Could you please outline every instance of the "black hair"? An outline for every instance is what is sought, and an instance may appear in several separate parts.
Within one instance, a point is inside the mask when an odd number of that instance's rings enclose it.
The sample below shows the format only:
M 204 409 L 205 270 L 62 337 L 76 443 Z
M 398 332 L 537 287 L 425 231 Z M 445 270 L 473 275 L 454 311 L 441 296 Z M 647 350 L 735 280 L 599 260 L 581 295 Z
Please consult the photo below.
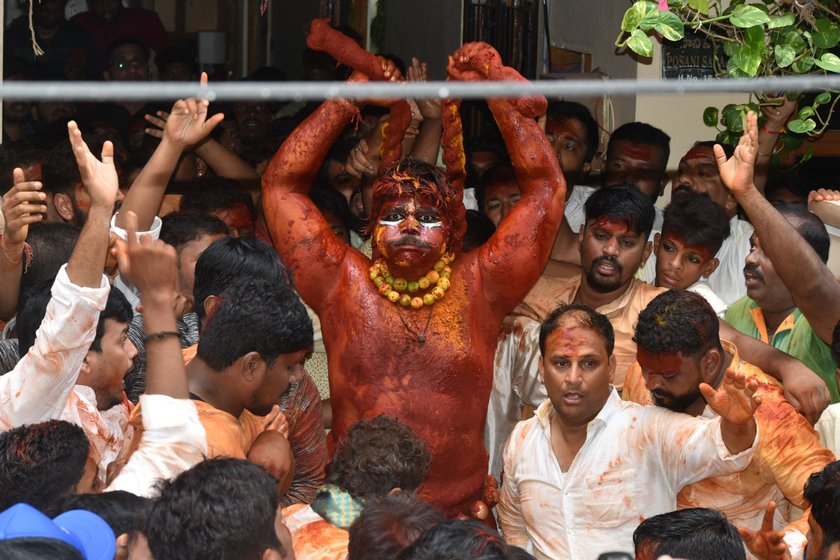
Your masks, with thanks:
M 49 517 L 54 517 L 71 510 L 86 510 L 96 514 L 106 521 L 117 537 L 123 534 L 143 531 L 152 506 L 152 500 L 126 491 L 110 491 L 101 493 L 69 495 L 57 501 L 48 511 Z
M 347 560 L 365 560 L 369 559 L 394 560 L 399 552 L 411 544 L 426 530 L 444 521 L 445 517 L 439 510 L 422 501 L 411 493 L 402 491 L 367 503 L 359 516 L 348 529 L 349 536 Z
M 257 352 L 269 366 L 281 355 L 312 349 L 313 343 L 313 326 L 305 308 L 296 293 L 285 286 L 259 278 L 241 280 L 230 285 L 219 294 L 219 303 L 213 314 L 207 317 L 199 340 L 197 354 L 210 368 L 218 372 L 228 367 L 241 357 L 250 352 Z
M 155 64 L 162 73 L 164 67 L 170 64 L 179 63 L 184 64 L 190 67 L 191 71 L 198 72 L 198 63 L 194 52 L 192 49 L 181 46 L 173 46 L 155 56 Z
M 86 560 L 81 551 L 66 542 L 56 539 L 41 537 L 28 537 L 0 540 L 0 558 L 7 560 Z
M 68 262 L 79 237 L 81 230 L 78 226 L 62 222 L 36 223 L 31 225 L 27 237 L 27 242 L 31 246 L 33 258 L 30 264 L 22 263 L 23 271 L 20 282 L 17 312 L 20 313 L 31 289 L 45 282 L 52 284 L 62 265 Z
M 333 188 L 327 187 L 309 189 L 309 194 L 310 198 L 321 213 L 328 212 L 340 220 L 343 225 L 347 227 L 348 231 L 351 229 L 351 220 L 352 214 L 347 200 L 343 194 Z
M 261 278 L 281 286 L 292 288 L 292 278 L 285 264 L 270 245 L 253 237 L 236 238 L 232 237 L 223 237 L 210 244 L 197 260 L 195 269 L 194 290 L 194 307 L 201 324 L 205 318 L 204 302 L 208 296 L 221 294 L 227 286 L 238 280 L 252 278 Z
M 110 70 L 115 62 L 115 51 L 119 48 L 126 45 L 135 45 L 141 48 L 146 59 L 149 60 L 150 52 L 148 47 L 143 40 L 137 37 L 120 37 L 109 44 L 106 50 L 105 56 L 103 59 L 105 65 L 103 70 Z
M 548 104 L 546 119 L 548 123 L 563 123 L 573 119 L 579 121 L 583 126 L 586 132 L 586 137 L 585 141 L 586 149 L 585 162 L 591 162 L 595 155 L 600 144 L 599 129 L 597 122 L 593 117 L 587 107 L 580 103 L 569 101 L 553 101 Z
M 503 161 L 492 166 L 483 174 L 476 184 L 474 189 L 479 211 L 484 212 L 487 190 L 491 187 L 499 184 L 511 182 L 518 185 L 513 167 L 508 161 Z
M 51 420 L 40 423 L 25 425 L 0 433 L 0 512 L 21 501 L 41 510 L 47 509 L 53 502 L 66 495 L 72 493 L 83 475 L 88 455 L 89 443 L 84 431 L 81 427 L 62 420 Z
M 654 559 L 666 555 L 687 560 L 737 560 L 746 558 L 743 543 L 736 527 L 729 522 L 721 512 L 705 508 L 690 508 L 657 515 L 647 518 L 638 526 L 633 535 L 634 546 L 637 556 L 645 553 Z
M 714 145 L 719 145 L 722 147 L 727 158 L 731 158 L 734 154 L 735 146 L 728 144 L 723 144 L 719 142 L 715 141 L 697 141 L 692 147 L 704 147 L 713 150 Z
M 81 177 L 72 148 L 66 134 L 66 125 L 62 124 L 64 131 L 64 139 L 49 150 L 42 163 L 42 177 L 43 191 L 47 193 L 66 194 L 75 205 L 75 186 L 81 183 Z M 84 140 L 93 154 L 101 153 L 102 146 L 105 140 L 102 136 L 94 134 L 86 134 Z
M 180 210 L 192 210 L 209 213 L 233 208 L 241 204 L 245 205 L 252 217 L 252 221 L 256 219 L 256 210 L 250 197 L 242 191 L 240 185 L 236 180 L 222 177 L 205 177 L 194 182 L 186 188 L 186 192 L 181 200 Z
M 661 237 L 670 234 L 676 236 L 687 246 L 708 249 L 713 256 L 718 252 L 723 242 L 730 234 L 729 220 L 723 208 L 712 201 L 706 193 L 698 193 L 688 190 L 683 190 L 673 196 L 670 204 L 665 208 Z
M 29 290 L 26 300 L 17 318 L 16 327 L 18 339 L 19 356 L 24 356 L 35 342 L 37 331 L 44 319 L 49 302 L 52 297 L 51 290 L 53 281 L 47 280 Z M 101 341 L 105 331 L 105 323 L 107 319 L 126 324 L 130 323 L 133 313 L 131 306 L 120 290 L 112 287 L 109 291 L 105 308 L 99 315 L 95 337 L 90 347 L 90 351 L 101 352 Z
M 337 485 L 357 498 L 367 499 L 381 497 L 395 488 L 410 492 L 415 491 L 426 478 L 431 460 L 431 455 L 425 442 L 413 432 L 411 428 L 396 419 L 381 415 L 372 419 L 359 421 L 352 426 L 338 444 L 333 458 L 326 468 L 326 482 Z
M 811 515 L 820 527 L 823 533 L 823 546 L 825 550 L 834 543 L 840 542 L 840 461 L 836 461 L 827 465 L 819 472 L 811 474 L 804 488 L 804 497 L 811 505 Z
M 220 219 L 210 214 L 197 211 L 186 210 L 170 213 L 163 217 L 160 232 L 160 240 L 172 246 L 179 252 L 185 244 L 207 235 L 227 235 L 228 231 L 227 225 Z
M 638 235 L 648 237 L 652 229 L 655 217 L 654 205 L 650 198 L 633 186 L 625 184 L 596 189 L 585 203 L 586 223 L 597 220 L 601 217 L 626 222 L 629 229 L 633 230 Z
M 545 356 L 545 348 L 548 337 L 555 332 L 566 315 L 575 321 L 577 325 L 595 331 L 604 341 L 608 356 L 612 355 L 615 343 L 615 337 L 614 330 L 609 320 L 602 314 L 586 305 L 580 304 L 563 304 L 552 311 L 542 324 L 539 336 L 539 346 L 541 354 Z
M 668 290 L 655 297 L 639 315 L 633 339 L 639 348 L 649 353 L 662 354 L 674 354 L 681 353 L 685 356 L 699 357 L 710 349 L 722 350 L 719 335 L 719 321 L 717 315 L 706 299 L 695 293 L 684 290 Z
M 829 255 L 830 245 L 830 238 L 828 233 L 822 220 L 802 205 L 791 203 L 779 203 L 773 205 L 794 227 L 803 238 L 819 256 L 823 263 L 827 263 Z
M 611 152 L 611 148 L 615 146 L 614 141 L 627 141 L 634 144 L 638 144 L 660 148 L 662 152 L 662 161 L 660 162 L 664 168 L 667 164 L 670 154 L 670 136 L 660 129 L 646 123 L 640 122 L 629 122 L 615 129 L 611 135 L 607 148 L 607 157 Z
M 495 232 L 496 228 L 492 221 L 484 213 L 477 210 L 469 209 L 465 214 L 467 225 L 467 229 L 463 241 L 463 250 L 465 253 L 475 249 L 487 242 Z
M 258 560 L 267 548 L 285 552 L 275 532 L 275 519 L 278 502 L 277 481 L 261 467 L 247 460 L 231 458 L 211 458 L 197 464 L 174 479 L 160 482 L 160 494 L 154 501 L 144 530 L 152 556 L 159 559 L 199 560 L 220 559 Z
M 0 196 L 6 194 L 14 185 L 13 174 L 13 170 L 18 167 L 23 168 L 35 164 L 42 164 L 46 158 L 48 151 L 42 148 L 27 146 L 22 146 L 18 150 L 14 144 L 7 152 L 7 156 L 2 166 L 2 171 L 0 171 Z
M 427 530 L 411 545 L 402 551 L 398 556 L 398 560 L 507 560 L 508 547 L 502 537 L 479 522 L 472 520 L 450 520 L 439 524 Z

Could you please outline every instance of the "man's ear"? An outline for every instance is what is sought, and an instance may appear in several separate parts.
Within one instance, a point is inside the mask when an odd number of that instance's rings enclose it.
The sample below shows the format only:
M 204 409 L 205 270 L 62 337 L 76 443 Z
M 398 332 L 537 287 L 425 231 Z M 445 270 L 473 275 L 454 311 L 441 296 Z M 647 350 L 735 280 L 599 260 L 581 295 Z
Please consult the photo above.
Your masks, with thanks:
M 702 274 L 703 278 L 709 278 L 710 275 L 715 272 L 718 267 L 720 263 L 719 259 L 713 258 L 708 261 L 704 267 Z
M 215 314 L 221 302 L 219 296 L 215 295 L 210 295 L 205 298 L 203 304 L 205 321 L 209 321 Z
M 286 558 L 290 558 L 292 557 L 283 556 L 278 550 L 269 548 L 264 550 L 261 556 L 261 560 L 286 560 Z
M 671 179 L 670 178 L 668 173 L 666 172 L 660 182 L 659 196 L 665 195 L 664 194 L 665 190 Z
M 700 368 L 702 379 L 702 381 L 716 388 L 715 383 L 720 375 L 721 368 L 721 364 L 723 357 L 720 351 L 716 348 L 708 349 L 700 360 Z
M 580 178 L 583 183 L 584 178 L 585 179 L 586 179 L 591 171 L 591 162 L 588 162 L 584 163 L 581 169 Z
M 639 267 L 644 267 L 647 261 L 650 256 L 652 249 L 652 245 L 653 245 L 651 241 L 647 241 L 643 249 L 641 262 Z
M 657 233 L 654 234 L 653 245 L 653 252 L 654 254 L 658 253 L 659 246 L 661 239 L 661 234 L 657 232 Z
M 544 356 L 540 355 L 538 361 L 538 367 L 539 379 L 542 384 L 545 385 L 544 366 L 543 361 L 543 357 Z
M 66 222 L 72 222 L 75 216 L 75 209 L 72 201 L 68 195 L 63 193 L 55 193 L 53 196 L 53 204 L 60 217 Z
M 261 375 L 265 365 L 262 358 L 258 352 L 249 352 L 239 359 L 239 372 L 242 378 L 248 382 L 251 383 L 255 382 L 260 375 Z
M 609 374 L 608 379 L 610 384 L 612 384 L 614 380 L 615 373 L 617 365 L 617 362 L 614 354 L 610 356 L 609 363 Z

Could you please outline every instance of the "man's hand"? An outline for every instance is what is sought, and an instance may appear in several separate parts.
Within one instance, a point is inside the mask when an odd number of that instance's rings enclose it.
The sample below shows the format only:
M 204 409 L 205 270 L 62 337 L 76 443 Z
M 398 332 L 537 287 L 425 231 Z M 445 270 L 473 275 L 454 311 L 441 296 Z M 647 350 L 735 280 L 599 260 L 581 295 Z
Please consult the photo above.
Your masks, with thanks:
M 160 110 L 156 116 L 146 115 L 146 121 L 164 130 L 148 128 L 144 131 L 149 135 L 164 139 L 169 142 L 185 149 L 192 147 L 206 139 L 219 123 L 224 119 L 224 115 L 220 113 L 207 119 L 209 101 L 205 99 L 190 98 L 190 99 L 176 101 L 169 113 Z M 203 72 L 201 76 L 200 85 L 207 86 L 207 74 Z
M 416 103 L 421 116 L 425 119 L 429 119 L 436 120 L 441 118 L 442 110 L 440 102 L 435 99 L 418 99 Z M 427 82 L 427 66 L 425 62 L 421 63 L 418 58 L 412 56 L 412 62 L 407 71 L 407 81 L 412 82 Z
M 732 157 L 728 159 L 722 147 L 718 145 L 714 145 L 714 152 L 722 182 L 736 196 L 756 188 L 753 183 L 755 162 L 758 150 L 758 137 L 757 116 L 751 112 L 747 116 L 747 120 L 745 130 Z
M 775 531 L 773 528 L 773 522 L 776 506 L 776 502 L 770 502 L 766 509 L 760 529 L 756 532 L 745 528 L 739 528 L 738 531 L 747 547 L 752 554 L 764 560 L 790 560 L 791 556 L 788 548 L 784 540 L 785 531 Z
M 264 417 L 265 422 L 264 431 L 271 430 L 279 432 L 283 437 L 288 439 L 289 435 L 289 429 L 290 429 L 287 417 L 280 409 L 279 405 L 275 404 L 272 408 L 268 415 Z
M 761 110 L 765 118 L 763 130 L 774 133 L 779 133 L 790 118 L 797 109 L 797 102 L 789 99 L 786 95 L 778 98 L 782 102 L 775 104 L 766 104 L 762 105 Z
M 22 247 L 27 237 L 29 225 L 42 221 L 47 208 L 45 204 L 46 194 L 41 192 L 42 184 L 38 181 L 25 181 L 24 173 L 21 168 L 14 168 L 13 173 L 14 186 L 2 197 L 2 211 L 5 221 L 3 232 L 3 244 L 4 248 Z
M 149 236 L 137 237 L 137 216 L 132 212 L 128 212 L 126 218 L 127 242 L 121 243 L 117 252 L 120 274 L 140 290 L 144 306 L 148 306 L 151 299 L 160 298 L 156 301 L 165 300 L 170 303 L 170 310 L 174 304 L 177 282 L 177 254 L 173 247 L 159 240 L 154 240 Z
M 94 156 L 85 142 L 76 122 L 71 120 L 68 124 L 68 133 L 70 142 L 81 177 L 82 183 L 90 198 L 92 207 L 106 208 L 113 211 L 116 200 L 119 184 L 118 176 L 114 163 L 114 147 L 110 141 L 105 141 L 102 146 L 101 161 Z
M 799 411 L 811 424 L 815 424 L 830 403 L 830 393 L 824 381 L 814 372 L 799 361 L 794 359 L 779 368 L 785 397 L 795 409 Z
M 808 195 L 808 202 L 836 201 L 840 201 L 840 191 L 831 189 L 820 188 L 815 190 L 810 191 Z
M 744 374 L 727 368 L 723 381 L 717 390 L 705 383 L 701 383 L 699 388 L 703 396 L 713 411 L 723 419 L 735 425 L 745 425 L 752 421 L 755 411 L 761 403 L 761 397 L 754 394 L 757 389 L 757 381 L 753 378 L 747 380 Z
M 378 162 L 381 157 L 377 153 L 375 157 L 370 155 L 367 141 L 363 138 L 351 151 L 348 157 L 345 165 L 345 169 L 348 174 L 354 177 L 361 178 L 364 176 L 375 177 Z

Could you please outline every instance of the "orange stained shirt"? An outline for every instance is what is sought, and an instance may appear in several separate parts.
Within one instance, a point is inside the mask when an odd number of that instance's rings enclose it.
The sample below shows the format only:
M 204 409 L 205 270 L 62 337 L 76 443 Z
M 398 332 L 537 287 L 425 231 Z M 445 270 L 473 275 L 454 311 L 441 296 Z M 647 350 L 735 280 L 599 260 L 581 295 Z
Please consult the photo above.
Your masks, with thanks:
M 821 445 L 816 431 L 784 398 L 782 385 L 758 368 L 741 360 L 734 344 L 722 339 L 725 354 L 732 358 L 730 367 L 758 380 L 757 395 L 761 396 L 762 402 L 755 415 L 759 433 L 759 440 L 753 459 L 745 470 L 739 473 L 709 478 L 687 486 L 677 495 L 678 508 L 708 507 L 723 511 L 734 525 L 756 530 L 760 527 L 766 506 L 771 501 L 778 502 L 774 524 L 776 530 L 784 530 L 792 555 L 804 545 L 804 536 L 807 532 L 807 514 L 791 524 L 791 505 L 804 510 L 809 507 L 803 496 L 803 488 L 811 473 L 821 471 L 825 465 L 835 460 L 833 453 Z M 628 373 L 623 394 L 623 399 L 643 404 L 653 404 L 639 365 L 635 363 Z M 714 412 L 707 406 L 702 416 L 714 416 Z
M 292 542 L 296 560 L 345 560 L 347 556 L 349 537 L 348 531 L 332 525 L 317 514 L 308 504 L 296 504 L 283 509 L 286 524 L 292 535 Z
M 640 312 L 658 295 L 667 289 L 656 287 L 634 278 L 624 293 L 614 301 L 596 309 L 609 319 L 615 332 L 615 344 L 614 353 L 617 363 L 615 372 L 614 385 L 621 392 L 625 382 L 625 375 L 636 360 L 636 345 L 633 339 L 635 327 Z M 522 315 L 541 322 L 559 305 L 573 303 L 581 283 L 582 275 L 573 277 L 557 278 L 542 276 L 524 299 L 513 312 L 513 315 Z

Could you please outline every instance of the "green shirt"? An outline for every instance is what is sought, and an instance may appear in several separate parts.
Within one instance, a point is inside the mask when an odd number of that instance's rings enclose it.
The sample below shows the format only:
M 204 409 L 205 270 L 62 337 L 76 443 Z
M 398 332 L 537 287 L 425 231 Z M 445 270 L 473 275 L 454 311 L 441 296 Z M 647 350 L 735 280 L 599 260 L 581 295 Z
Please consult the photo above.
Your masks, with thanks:
M 832 358 L 829 345 L 818 337 L 801 311 L 797 308 L 782 322 L 774 334 L 772 341 L 768 340 L 767 328 L 761 308 L 749 296 L 744 296 L 728 307 L 724 320 L 740 332 L 758 339 L 796 358 L 820 376 L 830 391 L 832 403 L 840 402 L 840 398 L 835 373 L 837 366 Z

